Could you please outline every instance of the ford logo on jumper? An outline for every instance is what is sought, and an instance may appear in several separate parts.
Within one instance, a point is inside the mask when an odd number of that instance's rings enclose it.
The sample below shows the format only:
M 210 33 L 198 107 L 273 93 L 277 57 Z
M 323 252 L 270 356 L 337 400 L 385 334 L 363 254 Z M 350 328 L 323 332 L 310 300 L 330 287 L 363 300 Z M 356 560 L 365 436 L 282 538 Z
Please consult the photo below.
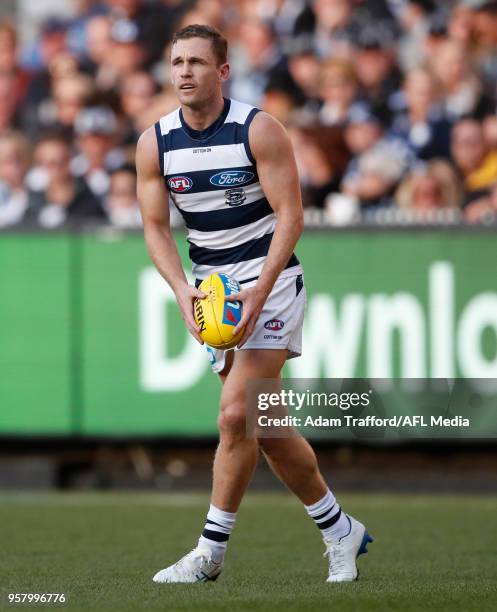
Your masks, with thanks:
M 245 171 L 239 171 L 226 171 L 220 172 L 214 175 L 210 179 L 210 183 L 217 186 L 235 186 L 242 185 L 247 183 L 254 177 L 254 173 Z

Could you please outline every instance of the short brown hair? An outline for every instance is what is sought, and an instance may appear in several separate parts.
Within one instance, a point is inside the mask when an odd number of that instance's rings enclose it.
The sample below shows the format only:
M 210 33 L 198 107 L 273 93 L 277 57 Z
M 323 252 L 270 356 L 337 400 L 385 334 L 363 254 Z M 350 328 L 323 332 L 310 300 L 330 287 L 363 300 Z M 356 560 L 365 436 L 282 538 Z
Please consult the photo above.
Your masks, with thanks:
M 191 24 L 177 31 L 173 37 L 171 47 L 180 40 L 184 40 L 192 38 L 203 38 L 211 41 L 212 48 L 218 64 L 218 66 L 227 62 L 227 48 L 228 46 L 226 38 L 215 28 L 207 25 Z

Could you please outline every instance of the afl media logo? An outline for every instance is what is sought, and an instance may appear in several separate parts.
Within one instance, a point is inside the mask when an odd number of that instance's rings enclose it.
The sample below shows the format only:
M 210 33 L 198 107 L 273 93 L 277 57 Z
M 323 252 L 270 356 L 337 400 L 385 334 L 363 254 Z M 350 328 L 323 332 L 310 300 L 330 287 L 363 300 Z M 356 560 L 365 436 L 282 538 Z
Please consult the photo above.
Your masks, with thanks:
M 167 183 L 170 189 L 176 193 L 180 193 L 185 192 L 191 189 L 193 185 L 193 181 L 189 178 L 185 176 L 176 176 L 168 179 Z

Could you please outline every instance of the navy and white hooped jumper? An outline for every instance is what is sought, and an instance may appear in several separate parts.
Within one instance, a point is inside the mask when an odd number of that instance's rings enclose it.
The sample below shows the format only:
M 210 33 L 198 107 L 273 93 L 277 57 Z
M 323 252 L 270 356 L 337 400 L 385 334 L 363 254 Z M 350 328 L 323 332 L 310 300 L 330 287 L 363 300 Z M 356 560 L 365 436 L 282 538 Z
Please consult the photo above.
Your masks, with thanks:
M 255 160 L 250 150 L 248 134 L 250 124 L 259 109 L 234 100 L 225 99 L 223 111 L 216 122 L 201 132 L 192 129 L 185 121 L 180 107 L 159 120 L 155 127 L 159 147 L 160 165 L 170 196 L 183 218 L 188 231 L 189 252 L 194 276 L 201 280 L 216 271 L 225 272 L 240 282 L 254 280 L 259 276 L 269 249 L 274 230 L 276 219 L 259 182 Z M 301 274 L 301 268 L 298 259 L 293 254 L 279 278 Z

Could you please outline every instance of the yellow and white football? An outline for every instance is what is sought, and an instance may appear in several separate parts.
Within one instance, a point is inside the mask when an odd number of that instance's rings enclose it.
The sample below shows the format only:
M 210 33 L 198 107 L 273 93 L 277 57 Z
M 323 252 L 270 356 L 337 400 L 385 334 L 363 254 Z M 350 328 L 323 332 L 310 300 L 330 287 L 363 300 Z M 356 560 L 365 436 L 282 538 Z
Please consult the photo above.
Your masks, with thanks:
M 228 295 L 239 293 L 242 289 L 236 280 L 223 273 L 214 273 L 203 280 L 198 289 L 208 296 L 203 299 L 195 299 L 194 308 L 195 319 L 200 328 L 200 335 L 206 344 L 214 348 L 223 349 L 228 349 L 237 345 L 243 334 L 243 330 L 233 337 L 233 330 L 242 318 L 242 303 L 237 301 L 233 302 L 223 299 Z

